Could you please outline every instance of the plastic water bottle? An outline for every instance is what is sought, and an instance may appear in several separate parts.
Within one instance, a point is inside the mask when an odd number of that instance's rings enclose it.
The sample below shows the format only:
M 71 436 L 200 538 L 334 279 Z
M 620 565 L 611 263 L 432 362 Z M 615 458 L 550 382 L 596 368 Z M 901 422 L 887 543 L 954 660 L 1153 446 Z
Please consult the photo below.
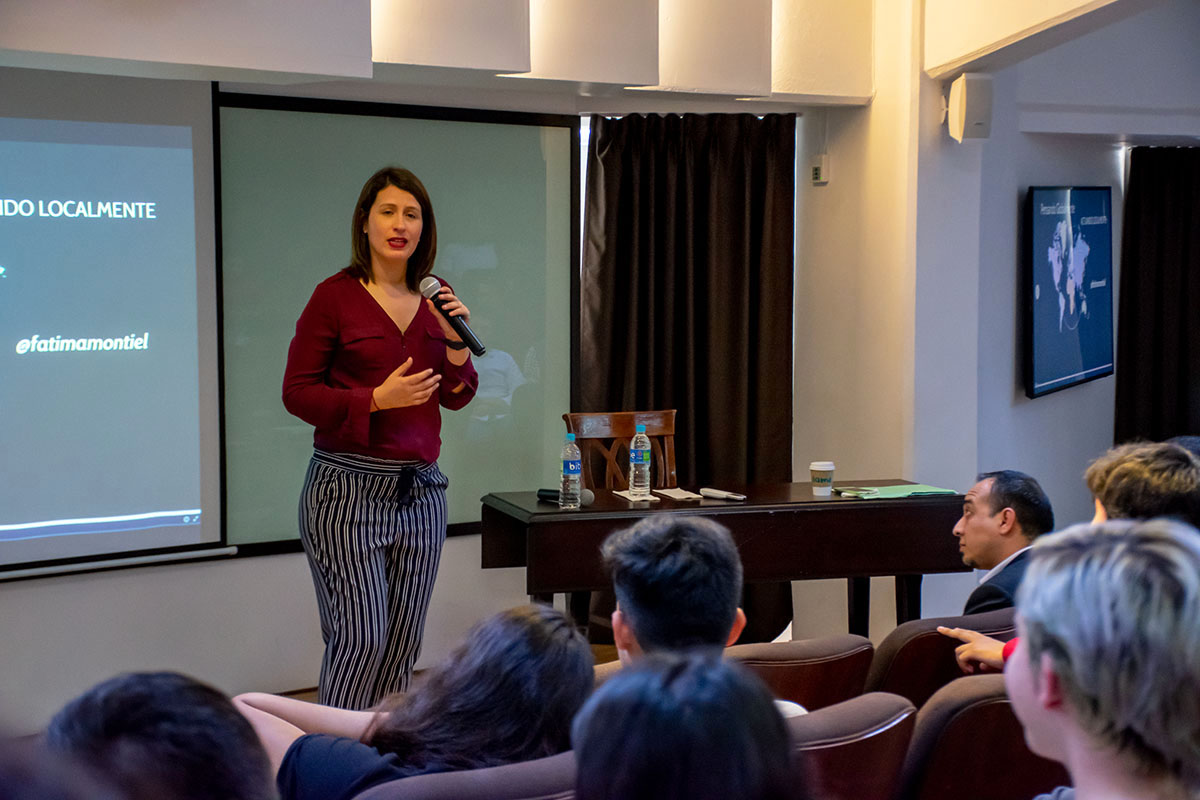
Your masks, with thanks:
M 581 507 L 581 453 L 579 448 L 575 443 L 575 434 L 568 433 L 561 453 L 562 467 L 562 473 L 559 494 L 559 508 L 564 509 L 577 509 Z
M 630 445 L 630 459 L 629 492 L 632 497 L 650 497 L 650 458 L 651 444 L 649 438 L 645 433 L 645 425 L 637 425 L 635 434 Z

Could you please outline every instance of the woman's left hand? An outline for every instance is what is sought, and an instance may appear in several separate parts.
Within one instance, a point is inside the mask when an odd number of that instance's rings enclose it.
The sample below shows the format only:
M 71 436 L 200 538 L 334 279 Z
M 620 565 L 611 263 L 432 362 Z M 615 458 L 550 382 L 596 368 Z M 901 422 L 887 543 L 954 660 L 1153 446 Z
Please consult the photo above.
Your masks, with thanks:
M 443 285 L 439 291 L 438 297 L 443 303 L 443 307 L 447 315 L 455 317 L 462 317 L 464 322 L 469 322 L 470 314 L 469 310 L 452 292 L 449 287 Z M 447 339 L 454 341 L 462 341 L 460 337 L 443 314 L 439 312 L 431 299 L 427 299 L 430 309 L 434 314 Z

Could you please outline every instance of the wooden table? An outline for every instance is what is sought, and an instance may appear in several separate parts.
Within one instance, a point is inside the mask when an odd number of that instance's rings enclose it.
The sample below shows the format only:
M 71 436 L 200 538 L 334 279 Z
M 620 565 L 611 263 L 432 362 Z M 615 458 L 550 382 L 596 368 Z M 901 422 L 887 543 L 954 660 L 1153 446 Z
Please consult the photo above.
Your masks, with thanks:
M 920 591 L 922 574 L 966 571 L 952 529 L 961 514 L 963 495 L 943 495 L 884 500 L 814 497 L 809 483 L 720 487 L 747 494 L 747 501 L 692 500 L 631 503 L 606 491 L 597 491 L 595 502 L 587 508 L 565 511 L 552 504 L 538 502 L 534 492 L 495 493 L 482 498 L 482 568 L 527 567 L 527 591 L 532 595 L 599 589 L 610 584 L 599 557 L 599 545 L 613 531 L 632 524 L 648 513 L 701 514 L 717 520 L 729 528 L 740 551 L 746 582 L 848 578 L 849 629 L 866 636 L 869 617 L 869 576 L 895 575 L 897 623 L 920 617 Z M 838 485 L 868 486 L 907 483 L 899 478 L 871 481 L 837 481 Z

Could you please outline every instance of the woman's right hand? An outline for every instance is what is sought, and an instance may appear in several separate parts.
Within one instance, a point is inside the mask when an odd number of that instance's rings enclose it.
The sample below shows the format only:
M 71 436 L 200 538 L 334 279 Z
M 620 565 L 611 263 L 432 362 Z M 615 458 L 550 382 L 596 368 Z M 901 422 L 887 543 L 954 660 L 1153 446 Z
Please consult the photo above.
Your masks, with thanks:
M 428 401 L 438 387 L 441 379 L 441 374 L 434 374 L 432 368 L 410 375 L 406 373 L 411 366 L 414 360 L 410 357 L 373 390 L 372 397 L 375 408 L 382 410 L 410 406 L 420 405 Z

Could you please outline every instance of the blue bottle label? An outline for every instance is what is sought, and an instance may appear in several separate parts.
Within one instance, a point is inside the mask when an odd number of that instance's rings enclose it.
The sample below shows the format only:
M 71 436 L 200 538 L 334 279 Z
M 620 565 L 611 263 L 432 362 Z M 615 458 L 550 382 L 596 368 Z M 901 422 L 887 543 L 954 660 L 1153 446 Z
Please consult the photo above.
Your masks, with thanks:
M 640 450 L 630 449 L 630 464 L 650 464 L 650 450 Z
M 562 465 L 562 470 L 563 474 L 574 475 L 581 475 L 581 460 L 563 460 Z

